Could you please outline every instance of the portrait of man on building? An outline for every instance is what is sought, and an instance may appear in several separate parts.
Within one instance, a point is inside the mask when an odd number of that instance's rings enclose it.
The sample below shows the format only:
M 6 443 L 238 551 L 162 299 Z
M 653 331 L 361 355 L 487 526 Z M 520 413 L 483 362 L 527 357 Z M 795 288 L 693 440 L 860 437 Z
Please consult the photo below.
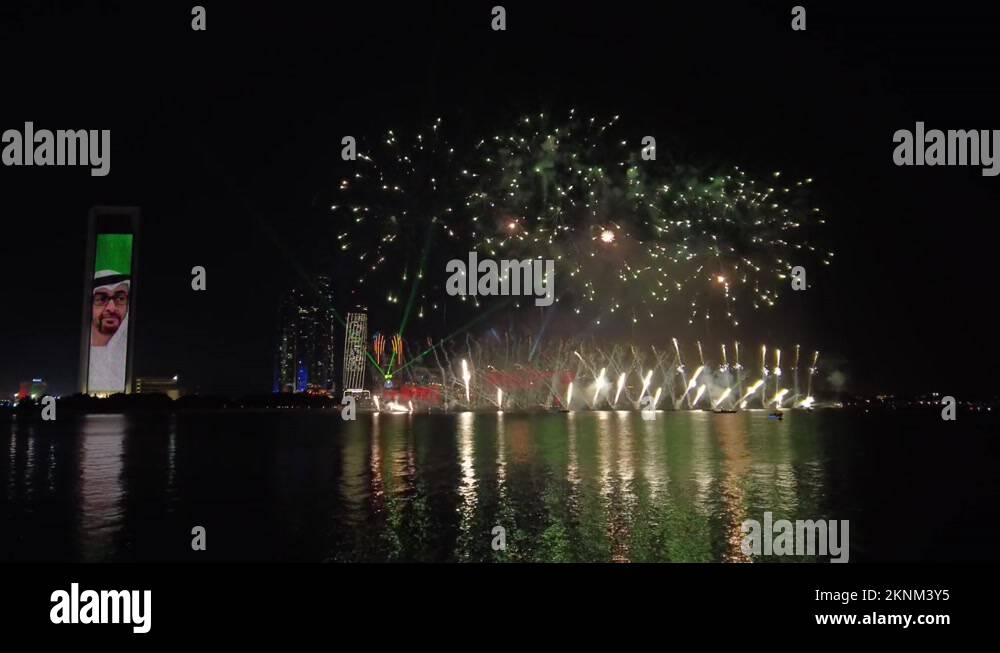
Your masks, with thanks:
M 98 238 L 95 262 L 95 272 L 91 297 L 91 322 L 88 391 L 92 393 L 104 393 L 121 392 L 125 391 L 128 338 L 128 324 L 131 287 L 131 260 L 132 236 L 125 234 L 100 234 Z

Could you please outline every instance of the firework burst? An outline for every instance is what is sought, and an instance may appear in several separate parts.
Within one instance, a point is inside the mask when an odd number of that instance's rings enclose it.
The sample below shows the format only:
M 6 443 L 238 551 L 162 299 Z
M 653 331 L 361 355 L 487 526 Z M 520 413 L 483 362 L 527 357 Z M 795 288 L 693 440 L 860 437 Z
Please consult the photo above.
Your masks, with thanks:
M 414 294 L 413 311 L 419 319 L 444 299 L 443 281 L 426 277 L 434 241 L 459 241 L 462 199 L 469 184 L 469 170 L 458 167 L 456 151 L 444 136 L 440 117 L 425 129 L 403 137 L 391 129 L 373 143 L 361 143 L 351 173 L 341 177 L 330 199 L 330 210 L 336 223 L 336 248 L 352 261 L 351 289 L 365 289 L 364 295 L 375 300 L 380 293 L 388 305 L 407 304 L 410 294 Z
M 560 123 L 543 114 L 520 118 L 508 129 L 479 140 L 459 153 L 443 138 L 441 120 L 405 140 L 391 131 L 359 157 L 355 172 L 342 179 L 330 207 L 341 219 L 337 245 L 357 262 L 357 285 L 381 287 L 390 305 L 413 293 L 417 318 L 447 299 L 442 291 L 445 260 L 472 251 L 493 259 L 555 259 L 558 302 L 590 320 L 642 321 L 670 309 L 683 311 L 689 322 L 717 317 L 738 325 L 741 311 L 774 307 L 795 265 L 830 264 L 833 253 L 816 247 L 806 235 L 824 220 L 818 209 L 807 204 L 805 193 L 812 179 L 784 183 L 777 172 L 764 184 L 736 168 L 712 176 L 642 158 L 640 142 L 621 134 L 617 116 L 609 120 L 579 117 L 574 110 Z
M 774 306 L 793 266 L 819 259 L 828 265 L 833 253 L 820 251 L 806 239 L 807 226 L 824 223 L 818 210 L 807 206 L 803 193 L 811 178 L 781 186 L 776 172 L 772 184 L 757 183 L 736 167 L 723 175 L 701 176 L 643 160 L 639 143 L 617 133 L 618 116 L 606 121 L 578 118 L 573 111 L 566 122 L 555 125 L 543 114 L 522 118 L 512 130 L 479 142 L 478 189 L 470 195 L 466 204 L 474 224 L 473 237 L 476 248 L 490 256 L 555 258 L 559 277 L 575 312 L 596 319 L 620 314 L 636 322 L 668 307 L 684 307 L 692 324 L 696 318 L 710 319 L 714 308 L 738 326 L 738 308 L 744 303 L 755 309 Z

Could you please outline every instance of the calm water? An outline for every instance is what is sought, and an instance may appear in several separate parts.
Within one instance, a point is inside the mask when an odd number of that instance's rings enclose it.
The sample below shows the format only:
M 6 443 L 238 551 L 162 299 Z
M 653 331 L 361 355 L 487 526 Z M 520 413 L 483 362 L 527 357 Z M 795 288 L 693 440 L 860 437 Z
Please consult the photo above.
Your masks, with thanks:
M 334 414 L 293 412 L 219 413 L 150 416 L 93 415 L 47 423 L 31 421 L 0 422 L 6 455 L 0 456 L 0 559 L 93 561 L 228 560 L 359 561 L 741 561 L 739 524 L 770 510 L 779 519 L 851 519 L 850 561 L 995 559 L 1000 499 L 1000 444 L 995 423 L 967 417 L 945 425 L 936 415 L 874 416 L 832 411 L 787 414 L 783 422 L 767 420 L 765 414 L 660 413 L 656 421 L 643 421 L 638 413 L 398 415 L 363 415 L 347 424 Z M 193 552 L 190 546 L 194 525 L 207 529 L 207 551 Z M 493 552 L 491 528 L 506 528 L 507 551 Z

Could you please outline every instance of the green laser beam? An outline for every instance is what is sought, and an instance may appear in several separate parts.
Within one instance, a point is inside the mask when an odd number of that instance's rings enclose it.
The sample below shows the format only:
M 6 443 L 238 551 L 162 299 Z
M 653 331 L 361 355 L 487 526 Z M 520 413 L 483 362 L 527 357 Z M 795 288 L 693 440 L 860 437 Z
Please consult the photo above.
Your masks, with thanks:
M 227 175 L 220 173 L 225 187 L 231 191 L 249 214 L 253 217 L 259 227 L 271 241 L 292 268 L 315 294 L 320 297 L 321 303 L 327 304 L 326 299 L 319 291 L 311 277 L 297 261 L 288 248 L 280 239 L 278 235 L 270 226 L 253 208 Z M 327 307 L 332 312 L 337 322 L 346 329 L 346 323 L 332 305 Z M 367 357 L 377 369 L 384 375 L 383 371 L 365 346 L 365 353 Z
M 416 275 L 413 281 L 410 294 L 402 317 L 400 326 L 397 332 L 399 334 L 401 343 L 407 326 L 419 285 L 423 275 L 433 233 L 433 227 L 434 221 L 431 221 L 428 227 L 426 236 L 422 250 L 420 260 L 416 269 Z M 388 365 L 388 371 L 392 373 L 392 364 L 395 362 L 396 352 L 394 351 Z
M 476 317 L 460 327 L 450 335 L 446 336 L 433 345 L 416 356 L 411 358 L 407 363 L 399 368 L 397 372 L 402 370 L 429 354 L 437 347 L 451 340 L 465 331 L 470 327 L 498 310 L 507 306 L 517 298 L 511 297 L 505 301 L 498 303 L 488 310 L 479 313 Z

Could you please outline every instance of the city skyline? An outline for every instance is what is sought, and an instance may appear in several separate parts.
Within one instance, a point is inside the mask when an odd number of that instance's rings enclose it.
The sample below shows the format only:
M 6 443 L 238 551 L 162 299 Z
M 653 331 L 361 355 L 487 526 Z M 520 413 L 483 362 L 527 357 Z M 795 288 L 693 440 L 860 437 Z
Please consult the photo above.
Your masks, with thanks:
M 139 262 L 144 303 L 136 334 L 136 375 L 178 375 L 201 393 L 243 394 L 273 389 L 274 308 L 286 288 L 301 282 L 305 270 L 328 275 L 337 287 L 355 274 L 337 248 L 338 227 L 325 198 L 343 179 L 342 137 L 372 140 L 389 128 L 410 136 L 439 117 L 464 149 L 463 135 L 505 128 L 516 116 L 536 113 L 620 116 L 633 134 L 654 133 L 665 157 L 723 168 L 738 164 L 760 179 L 779 169 L 789 178 L 814 178 L 813 198 L 830 218 L 831 267 L 810 278 L 810 291 L 782 296 L 780 312 L 742 320 L 737 338 L 745 341 L 813 343 L 847 376 L 850 391 L 915 393 L 939 388 L 945 378 L 960 395 L 988 386 L 986 367 L 975 362 L 991 347 L 992 331 L 984 321 L 956 322 L 964 307 L 980 305 L 989 271 L 991 241 L 967 235 L 991 213 L 998 192 L 976 169 L 894 167 L 893 131 L 919 122 L 950 128 L 979 128 L 988 114 L 978 102 L 959 108 L 928 88 L 962 87 L 975 96 L 972 73 L 952 74 L 959 52 L 936 53 L 931 85 L 916 82 L 917 68 L 881 53 L 878 39 L 855 25 L 853 14 L 818 7 L 812 20 L 839 27 L 794 35 L 764 7 L 732 7 L 738 20 L 716 22 L 708 10 L 634 8 L 608 19 L 617 42 L 651 65 L 633 71 L 613 57 L 597 57 L 560 71 L 564 83 L 554 87 L 548 69 L 535 67 L 530 48 L 482 48 L 456 28 L 476 19 L 472 9 L 406 8 L 375 39 L 382 57 L 355 57 L 340 71 L 351 98 L 330 104 L 339 91 L 317 83 L 330 63 L 349 57 L 369 36 L 346 34 L 330 41 L 320 20 L 248 10 L 227 20 L 209 42 L 162 28 L 163 9 L 122 8 L 120 14 L 99 19 L 83 11 L 52 17 L 72 41 L 71 23 L 82 21 L 97 34 L 125 34 L 126 44 L 138 45 L 120 25 L 143 25 L 144 41 L 160 44 L 160 54 L 144 60 L 144 75 L 106 43 L 108 83 L 128 84 L 148 111 L 135 111 L 104 98 L 71 93 L 54 114 L 55 88 L 75 89 L 71 62 L 53 85 L 14 70 L 12 83 L 25 90 L 27 105 L 0 110 L 5 125 L 67 127 L 79 122 L 110 130 L 115 163 L 106 177 L 93 177 L 84 169 L 6 168 L 9 242 L 19 243 L 0 262 L 7 279 L 31 277 L 48 295 L 27 314 L 0 323 L 0 337 L 12 345 L 0 365 L 0 386 L 15 391 L 20 381 L 41 376 L 60 394 L 77 387 L 77 284 L 85 250 L 87 210 L 98 204 L 136 205 L 143 209 L 145 250 Z M 530 26 L 496 36 L 517 45 L 547 34 L 546 53 L 598 51 L 602 38 L 591 32 L 589 19 L 550 8 L 517 9 L 530 12 Z M 384 332 L 396 332 L 403 302 L 387 306 L 383 288 L 335 289 L 339 312 L 363 302 Z M 719 342 L 735 338 L 686 321 L 679 308 L 637 335 Z M 415 339 L 444 337 L 471 317 L 429 308 L 406 327 Z M 305 36 L 278 58 L 254 50 L 246 35 L 263 33 L 277 25 Z M 452 38 L 462 57 L 445 57 L 435 43 L 422 57 L 403 56 L 422 40 L 401 25 Z M 648 69 L 663 70 L 682 93 L 659 105 L 645 101 Z M 667 36 L 682 49 L 700 52 L 698 60 L 662 63 L 653 37 Z M 240 50 L 242 65 L 223 71 L 212 54 L 222 45 Z M 370 9 L 328 10 L 340 21 L 368 24 Z M 919 58 L 931 47 L 901 31 L 899 47 Z M 197 265 L 207 269 L 207 291 L 191 292 L 189 271 Z M 874 98 L 864 113 L 852 111 L 859 82 Z M 28 27 L 49 18 L 23 8 L 16 17 Z M 899 29 L 889 9 L 876 16 L 890 30 Z M 918 11 L 909 21 L 930 28 L 933 18 Z M 701 32 L 719 35 L 711 47 L 699 49 Z M 253 92 L 255 75 L 267 80 L 268 95 Z M 741 65 L 760 73 L 737 78 L 727 73 Z M 575 324 L 569 314 L 552 325 L 568 332 Z M 771 102 L 729 102 L 747 96 L 773 98 Z M 274 99 L 282 93 L 300 100 L 292 104 Z M 53 183 L 64 189 L 59 195 L 44 192 Z M 944 183 L 948 193 L 926 193 Z M 256 102 L 241 101 L 248 87 Z M 431 269 L 442 285 L 447 274 Z

